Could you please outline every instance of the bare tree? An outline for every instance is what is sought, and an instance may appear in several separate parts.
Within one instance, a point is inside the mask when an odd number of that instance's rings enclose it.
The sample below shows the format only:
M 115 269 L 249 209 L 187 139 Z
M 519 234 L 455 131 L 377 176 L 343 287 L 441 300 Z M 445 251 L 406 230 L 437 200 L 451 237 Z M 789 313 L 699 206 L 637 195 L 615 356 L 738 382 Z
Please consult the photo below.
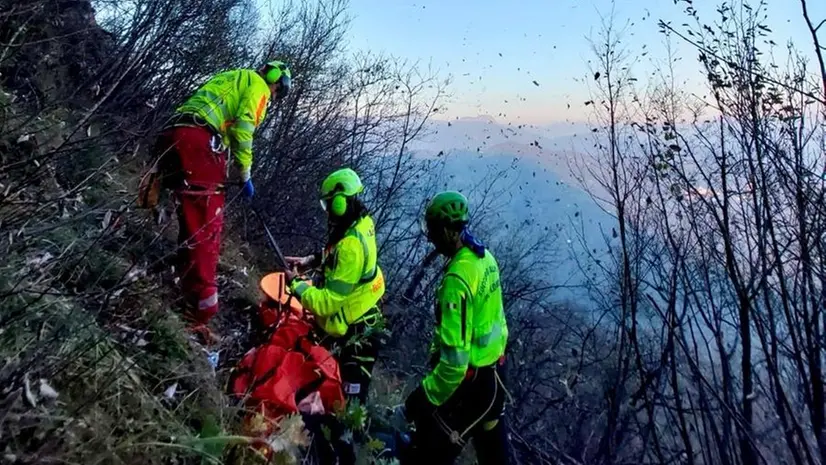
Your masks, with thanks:
M 644 332 L 619 322 L 619 332 L 628 332 L 629 360 L 636 372 L 630 379 L 639 384 L 629 399 L 643 401 L 644 417 L 637 417 L 642 440 L 638 460 L 698 463 L 822 463 L 822 357 L 818 354 L 822 331 L 819 241 L 821 224 L 822 157 L 815 148 L 823 133 L 821 99 L 810 89 L 812 73 L 793 47 L 786 68 L 773 64 L 761 50 L 771 46 L 763 2 L 720 5 L 716 22 L 708 25 L 689 1 L 685 12 L 696 24 L 681 30 L 661 22 L 668 41 L 683 40 L 698 48 L 711 98 L 699 101 L 682 90 L 671 67 L 673 54 L 657 78 L 624 94 L 608 91 L 593 100 L 604 102 L 605 128 L 603 159 L 611 174 L 602 178 L 626 180 L 605 185 L 618 220 L 620 244 L 642 244 L 621 255 L 619 269 L 635 269 L 637 308 L 632 314 L 648 327 Z M 623 158 L 613 157 L 617 133 L 629 136 Z M 610 58 L 615 66 L 632 68 L 619 51 L 603 53 L 596 56 Z M 603 60 L 597 80 L 613 74 Z M 615 107 L 626 109 L 627 120 L 613 118 Z M 622 195 L 611 195 L 617 184 L 628 187 Z M 623 222 L 627 223 L 627 240 L 622 237 Z

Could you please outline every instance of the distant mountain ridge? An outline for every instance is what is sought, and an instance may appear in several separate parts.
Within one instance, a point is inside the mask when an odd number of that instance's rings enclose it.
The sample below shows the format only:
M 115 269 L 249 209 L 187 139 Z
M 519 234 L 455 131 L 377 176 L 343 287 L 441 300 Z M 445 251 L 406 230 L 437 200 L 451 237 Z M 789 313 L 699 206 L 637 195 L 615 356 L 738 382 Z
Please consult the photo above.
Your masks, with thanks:
M 482 212 L 476 227 L 485 232 L 486 240 L 504 244 L 516 237 L 525 245 L 546 237 L 551 238 L 544 252 L 553 257 L 554 265 L 537 271 L 548 277 L 549 282 L 562 286 L 574 286 L 558 293 L 559 299 L 586 300 L 586 291 L 581 287 L 595 270 L 591 258 L 605 259 L 616 220 L 598 206 L 589 192 L 584 189 L 573 171 L 586 167 L 591 157 L 585 155 L 595 143 L 584 125 L 560 124 L 543 127 L 499 123 L 491 116 L 484 115 L 448 121 L 432 121 L 428 128 L 429 134 L 411 148 L 418 158 L 443 161 L 442 188 L 457 189 L 467 194 L 472 204 L 483 197 L 489 211 Z M 595 189 L 595 180 L 585 177 L 589 191 Z

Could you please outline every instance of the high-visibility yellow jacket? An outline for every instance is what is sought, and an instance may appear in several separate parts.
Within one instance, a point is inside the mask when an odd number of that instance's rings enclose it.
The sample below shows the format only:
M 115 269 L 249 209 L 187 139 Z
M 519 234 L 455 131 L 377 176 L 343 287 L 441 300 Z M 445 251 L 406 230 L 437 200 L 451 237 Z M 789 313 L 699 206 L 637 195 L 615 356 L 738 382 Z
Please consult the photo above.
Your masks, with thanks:
M 505 353 L 508 337 L 508 329 L 505 316 L 498 263 L 487 249 L 483 258 L 464 246 L 451 260 L 437 291 L 436 314 L 436 325 L 430 351 L 439 354 L 438 363 L 422 382 L 425 393 L 432 404 L 441 405 L 450 398 L 462 382 L 469 367 L 479 368 L 494 365 Z
M 332 250 L 330 256 L 324 259 L 324 282 L 322 287 L 316 287 L 302 281 L 295 281 L 291 286 L 292 293 L 298 297 L 302 305 L 313 313 L 319 326 L 327 333 L 336 337 L 345 336 L 350 325 L 360 321 L 370 309 L 375 308 L 385 291 L 385 281 L 381 270 L 377 262 L 377 249 L 374 222 L 370 216 L 365 216 L 354 223 Z
M 202 118 L 216 131 L 221 134 L 225 145 L 230 147 L 240 166 L 242 174 L 249 175 L 253 159 L 252 150 L 253 134 L 266 116 L 267 105 L 271 96 L 270 88 L 257 71 L 245 69 L 238 69 L 220 73 L 213 77 L 196 91 L 184 104 L 177 108 L 178 113 L 194 114 Z

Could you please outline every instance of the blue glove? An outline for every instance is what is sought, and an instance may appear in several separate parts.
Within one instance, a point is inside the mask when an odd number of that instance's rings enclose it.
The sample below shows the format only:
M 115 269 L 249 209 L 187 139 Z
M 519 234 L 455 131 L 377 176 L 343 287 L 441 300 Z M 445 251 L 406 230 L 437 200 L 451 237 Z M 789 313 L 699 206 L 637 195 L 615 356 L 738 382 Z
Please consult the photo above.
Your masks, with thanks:
M 251 178 L 244 183 L 242 190 L 242 194 L 245 198 L 249 199 L 253 197 L 255 191 Z

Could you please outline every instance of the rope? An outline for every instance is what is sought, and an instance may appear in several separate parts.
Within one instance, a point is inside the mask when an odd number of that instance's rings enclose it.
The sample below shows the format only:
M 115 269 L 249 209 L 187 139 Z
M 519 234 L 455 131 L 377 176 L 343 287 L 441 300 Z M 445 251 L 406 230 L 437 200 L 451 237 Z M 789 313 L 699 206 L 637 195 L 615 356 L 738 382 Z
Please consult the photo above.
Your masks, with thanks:
M 505 385 L 498 372 L 499 371 L 495 371 L 495 376 L 499 384 L 505 392 L 508 402 L 506 405 L 509 406 L 515 405 L 515 402 L 512 395 L 509 391 Z
M 432 415 L 442 429 L 450 438 L 451 442 L 464 447 L 466 443 L 463 438 L 467 436 L 475 427 L 479 425 L 490 412 L 492 410 L 498 396 L 499 388 L 502 388 L 510 401 L 509 405 L 513 405 L 513 399 L 501 379 L 495 367 L 494 368 L 494 389 L 490 403 L 483 413 L 467 427 L 464 431 L 460 433 L 446 424 L 436 410 Z

